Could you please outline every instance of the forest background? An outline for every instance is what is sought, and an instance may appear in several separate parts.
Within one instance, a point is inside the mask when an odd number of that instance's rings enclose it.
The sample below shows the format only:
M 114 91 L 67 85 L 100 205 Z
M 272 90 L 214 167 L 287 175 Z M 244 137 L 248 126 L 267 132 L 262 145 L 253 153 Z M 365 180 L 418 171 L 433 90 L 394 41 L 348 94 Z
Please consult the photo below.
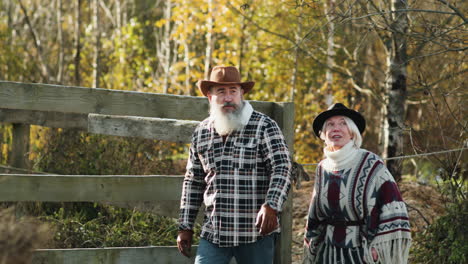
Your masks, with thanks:
M 467 52 L 467 5 L 466 1 L 434 0 L 429 1 L 373 0 L 283 0 L 235 0 L 229 1 L 199 0 L 88 0 L 65 1 L 61 0 L 0 0 L 0 80 L 54 84 L 182 95 L 201 96 L 196 86 L 196 80 L 207 78 L 211 67 L 217 65 L 234 65 L 240 69 L 243 79 L 257 82 L 252 92 L 245 99 L 295 103 L 295 131 L 294 160 L 305 165 L 321 160 L 323 143 L 313 135 L 311 124 L 315 116 L 333 103 L 340 102 L 363 113 L 368 122 L 363 147 L 379 154 L 384 158 L 466 148 Z M 64 174 L 183 174 L 188 145 L 146 140 L 93 135 L 78 131 L 31 126 L 28 165 L 33 170 Z M 410 180 L 438 186 L 447 199 L 447 206 L 466 206 L 466 181 L 467 175 L 466 152 L 459 151 L 440 155 L 391 160 L 387 164 L 397 181 L 404 175 Z M 11 124 L 0 124 L 0 164 L 9 164 L 11 160 L 12 133 Z M 98 214 L 99 205 L 67 205 L 81 212 L 77 218 Z M 453 237 L 451 245 L 461 243 L 457 249 L 443 255 L 449 258 L 466 257 L 467 245 Z M 40 209 L 68 223 L 62 205 L 49 205 Z M 62 247 L 74 247 L 78 245 L 62 243 Z M 443 222 L 444 227 L 457 226 Z

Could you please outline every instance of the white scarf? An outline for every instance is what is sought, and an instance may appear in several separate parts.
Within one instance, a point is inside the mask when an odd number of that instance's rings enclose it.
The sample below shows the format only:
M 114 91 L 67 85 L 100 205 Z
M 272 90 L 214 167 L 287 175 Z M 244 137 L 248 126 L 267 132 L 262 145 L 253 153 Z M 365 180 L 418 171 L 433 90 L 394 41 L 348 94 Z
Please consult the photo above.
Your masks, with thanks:
M 355 146 L 353 139 L 340 149 L 335 151 L 329 151 L 326 146 L 324 149 L 324 153 L 327 159 L 323 163 L 324 168 L 331 170 L 340 170 L 344 168 L 344 167 L 348 167 L 350 162 L 351 162 L 356 158 L 359 151 Z

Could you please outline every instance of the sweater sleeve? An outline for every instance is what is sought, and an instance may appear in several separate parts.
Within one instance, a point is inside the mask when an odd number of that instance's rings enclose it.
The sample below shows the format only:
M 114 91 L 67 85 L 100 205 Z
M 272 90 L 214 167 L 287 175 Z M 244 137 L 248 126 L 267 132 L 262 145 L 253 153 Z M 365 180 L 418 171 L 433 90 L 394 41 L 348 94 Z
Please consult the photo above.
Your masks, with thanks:
M 323 242 L 325 233 L 325 225 L 319 224 L 320 218 L 319 220 L 318 207 L 317 193 L 319 192 L 319 186 L 320 180 L 317 178 L 321 175 L 320 171 L 321 167 L 318 165 L 316 171 L 316 176 L 310 204 L 309 209 L 306 225 L 305 231 L 304 244 L 304 258 L 308 259 L 309 263 L 313 263 L 313 261 L 317 253 L 320 243 Z
M 369 263 L 398 264 L 408 262 L 409 250 L 411 243 L 411 236 L 409 218 L 406 206 L 396 183 L 393 177 L 385 166 L 382 165 L 376 176 L 373 190 L 368 198 L 367 233 L 367 245 L 364 246 L 366 261 Z M 374 248 L 378 254 L 378 258 L 376 262 L 372 259 L 371 249 Z

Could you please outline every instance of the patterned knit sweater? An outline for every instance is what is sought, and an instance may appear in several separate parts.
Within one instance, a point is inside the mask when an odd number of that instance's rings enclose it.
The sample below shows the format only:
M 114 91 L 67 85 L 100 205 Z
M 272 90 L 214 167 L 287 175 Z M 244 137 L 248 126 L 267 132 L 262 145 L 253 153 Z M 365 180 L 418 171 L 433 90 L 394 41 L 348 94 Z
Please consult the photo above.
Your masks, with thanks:
M 340 150 L 333 152 L 325 151 L 326 159 L 319 164 L 316 171 L 316 179 L 307 221 L 305 239 L 305 263 L 407 263 L 411 239 L 409 220 L 407 210 L 395 181 L 381 159 L 375 154 L 366 150 L 355 148 L 353 140 Z M 372 247 L 378 252 L 378 260 L 374 262 L 371 252 Z M 335 223 L 347 223 L 345 225 Z

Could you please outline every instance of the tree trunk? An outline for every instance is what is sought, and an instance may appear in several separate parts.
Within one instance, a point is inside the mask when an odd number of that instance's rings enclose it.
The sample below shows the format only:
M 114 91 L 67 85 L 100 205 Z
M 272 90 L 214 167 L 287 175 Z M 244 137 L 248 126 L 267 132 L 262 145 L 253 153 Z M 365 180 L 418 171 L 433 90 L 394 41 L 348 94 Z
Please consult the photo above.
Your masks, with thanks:
M 128 23 L 128 19 L 127 15 L 128 5 L 131 5 L 126 1 L 128 0 L 123 0 L 123 4 L 122 2 L 121 7 L 122 13 L 121 11 L 122 18 L 121 16 L 122 23 L 123 25 L 127 25 Z
M 386 98 L 386 107 L 387 115 L 385 120 L 384 157 L 395 157 L 403 154 L 403 133 L 405 117 L 406 100 L 407 58 L 407 42 L 408 18 L 406 12 L 394 12 L 392 15 L 391 35 L 387 45 L 387 50 L 388 54 L 387 61 L 387 81 L 385 82 Z M 401 160 L 392 160 L 387 162 L 387 166 L 397 182 L 401 179 Z M 396 11 L 402 9 L 407 9 L 406 1 L 400 0 L 391 0 L 392 11 Z
M 301 8 L 299 12 L 300 12 L 297 18 L 298 19 L 297 26 L 297 32 L 295 32 L 295 36 L 296 46 L 294 50 L 294 54 L 293 69 L 291 80 L 291 86 L 290 97 L 289 101 L 294 102 L 295 97 L 296 85 L 297 87 L 298 74 L 299 58 L 300 50 L 299 45 L 301 41 L 302 36 L 303 22 L 302 24 L 303 18 L 303 9 Z
M 299 56 L 299 48 L 297 45 L 294 51 L 294 64 L 293 71 L 291 79 L 291 83 L 290 100 L 288 101 L 294 102 L 295 93 L 296 89 L 298 72 Z
M 168 0 L 164 3 L 166 3 L 165 14 L 164 16 L 166 20 L 165 27 L 164 38 L 163 51 L 164 63 L 163 67 L 164 71 L 163 88 L 163 93 L 167 93 L 168 92 L 169 84 L 169 79 L 171 62 L 170 57 L 171 53 L 170 44 L 170 34 L 171 30 L 170 26 L 171 12 L 172 5 L 171 0 Z
M 57 39 L 59 43 L 59 48 L 58 61 L 57 63 L 58 67 L 56 79 L 58 84 L 61 84 L 63 80 L 64 57 L 64 42 L 63 38 L 62 21 L 62 0 L 57 0 L 57 31 L 58 29 L 57 35 Z
M 94 44 L 93 67 L 93 82 L 92 87 L 97 88 L 99 88 L 100 84 L 99 82 L 100 76 L 100 45 L 101 47 L 100 38 L 101 33 L 100 30 L 100 26 L 99 5 L 99 1 L 101 0 L 93 0 L 92 4 L 93 16 L 92 15 L 94 34 L 94 39 L 95 43 Z
M 241 33 L 239 45 L 239 61 L 238 65 L 240 73 L 244 72 L 243 70 L 243 66 L 242 64 L 244 56 L 244 44 L 246 40 L 246 36 L 245 31 L 247 25 L 245 19 L 246 21 L 245 17 L 242 17 L 241 30 L 240 34 Z
M 42 77 L 44 78 L 43 82 L 48 83 L 51 77 L 49 68 L 45 61 L 42 48 L 41 42 L 37 33 L 34 27 L 33 26 L 28 14 L 26 7 L 23 4 L 21 0 L 18 0 L 21 10 L 23 11 L 26 23 L 29 27 L 33 42 L 37 52 L 37 57 L 38 59 Z
M 207 22 L 206 45 L 207 43 L 205 55 L 204 72 L 205 79 L 209 79 L 210 70 L 211 66 L 213 49 L 214 43 L 214 39 L 212 35 L 213 31 L 214 24 L 213 17 L 213 0 L 209 0 L 208 3 L 208 12 L 209 16 Z
M 125 63 L 125 54 L 124 56 L 125 50 L 125 44 L 122 37 L 122 32 L 124 24 L 122 22 L 122 17 L 121 19 L 122 13 L 122 8 L 120 0 L 116 0 L 118 1 L 115 1 L 115 14 L 117 31 L 117 36 L 119 43 L 119 48 L 121 49 L 119 52 L 119 63 L 121 64 Z
M 74 61 L 75 71 L 75 85 L 79 87 L 81 82 L 80 77 L 80 54 L 81 50 L 80 43 L 80 38 L 81 18 L 81 1 L 83 0 L 76 0 L 75 19 L 75 45 L 74 43 L 75 49 Z
M 332 68 L 335 64 L 335 58 L 334 41 L 335 27 L 334 20 L 335 4 L 335 0 L 328 0 L 328 3 L 324 2 L 325 9 L 328 27 L 327 42 L 327 59 L 326 80 L 326 92 L 325 97 L 326 103 L 329 107 L 333 102 L 333 94 L 332 90 L 333 84 L 333 77 Z
M 12 12 L 13 2 L 12 4 L 10 0 L 8 3 L 7 1 L 7 28 L 9 29 L 14 27 L 12 27 L 13 21 L 12 16 Z M 7 63 L 4 65 L 6 70 L 5 71 L 4 73 L 0 73 L 0 78 L 2 78 L 5 80 L 9 80 L 10 78 L 10 71 L 9 64 Z M 15 31 L 13 29 L 11 35 L 8 35 L 7 44 L 10 47 L 12 47 L 12 43 L 14 43 L 14 39 L 13 41 Z M 1 153 L 0 155 L 1 157 Z M 1 162 L 1 158 L 0 160 Z
M 185 38 L 183 41 L 184 48 L 184 52 L 185 72 L 185 87 L 186 95 L 193 96 L 195 96 L 195 91 L 192 86 L 190 80 L 190 53 L 188 41 Z

